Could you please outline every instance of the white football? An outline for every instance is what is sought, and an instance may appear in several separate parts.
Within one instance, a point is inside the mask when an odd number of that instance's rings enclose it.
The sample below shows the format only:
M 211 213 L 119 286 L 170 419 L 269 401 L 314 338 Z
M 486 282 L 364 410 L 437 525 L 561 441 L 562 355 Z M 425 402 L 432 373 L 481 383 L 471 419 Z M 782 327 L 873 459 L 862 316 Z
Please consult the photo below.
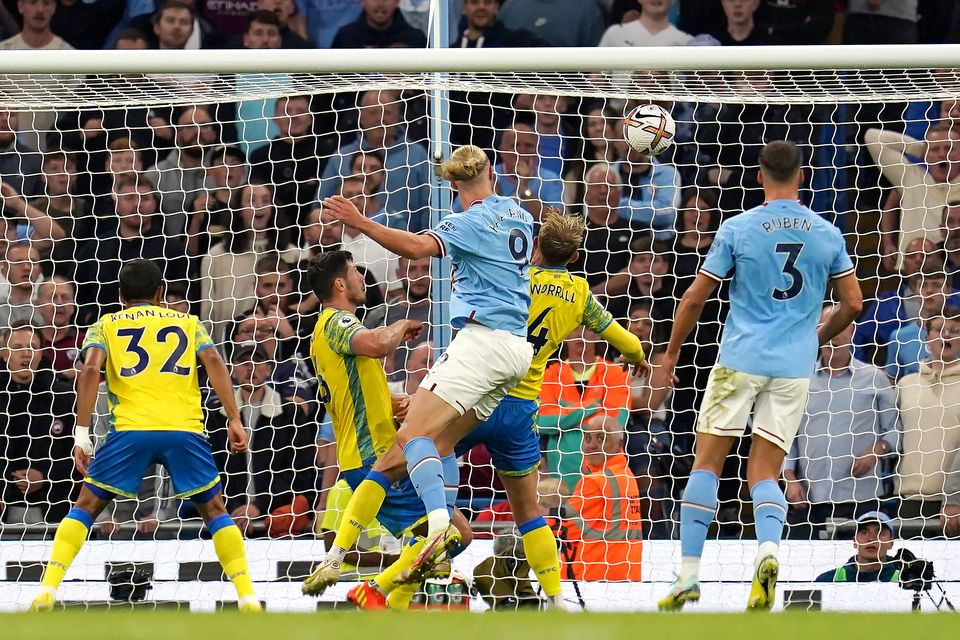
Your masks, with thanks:
M 637 107 L 627 115 L 624 121 L 623 133 L 626 140 L 633 149 L 640 153 L 654 156 L 666 150 L 673 142 L 676 130 L 675 122 L 668 111 L 656 104 L 646 104 Z

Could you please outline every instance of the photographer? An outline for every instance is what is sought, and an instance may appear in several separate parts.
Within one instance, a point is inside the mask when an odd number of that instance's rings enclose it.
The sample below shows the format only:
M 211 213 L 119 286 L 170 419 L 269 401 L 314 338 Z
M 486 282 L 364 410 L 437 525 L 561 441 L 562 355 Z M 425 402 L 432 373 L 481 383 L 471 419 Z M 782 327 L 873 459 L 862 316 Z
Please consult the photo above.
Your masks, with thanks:
M 899 558 L 888 555 L 895 542 L 896 532 L 891 520 L 887 515 L 877 511 L 873 511 L 864 514 L 857 519 L 857 529 L 854 541 L 857 554 L 844 565 L 820 575 L 815 581 L 820 582 L 899 582 L 902 564 Z

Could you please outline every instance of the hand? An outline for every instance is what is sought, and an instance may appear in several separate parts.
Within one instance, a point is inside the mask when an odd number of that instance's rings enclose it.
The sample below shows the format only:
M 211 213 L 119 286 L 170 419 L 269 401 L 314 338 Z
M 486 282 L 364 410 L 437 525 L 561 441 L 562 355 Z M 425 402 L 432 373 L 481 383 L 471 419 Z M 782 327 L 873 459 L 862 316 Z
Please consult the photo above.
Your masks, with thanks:
M 98 531 L 103 535 L 108 537 L 120 531 L 121 527 L 120 523 L 110 518 L 108 518 L 96 524 Z
M 893 273 L 898 273 L 897 263 L 899 251 L 896 244 L 885 239 L 881 244 L 882 264 L 884 268 Z
M 406 319 L 407 325 L 404 330 L 403 341 L 409 341 L 417 339 L 423 330 L 423 323 L 419 321 Z
M 208 210 L 210 201 L 210 197 L 208 193 L 203 193 L 197 196 L 193 201 L 193 213 L 204 212 Z M 199 219 L 196 215 L 194 218 Z
M 403 395 L 405 396 L 392 396 L 391 401 L 393 414 L 395 419 L 398 423 L 402 423 L 408 412 L 410 400 L 410 396 Z
M 4 205 L 11 208 L 16 214 L 23 214 L 26 207 L 26 202 L 20 193 L 13 186 L 6 182 L 0 182 L 0 195 L 4 201 Z
M 785 496 L 791 507 L 803 508 L 807 506 L 808 502 L 806 489 L 803 483 L 798 480 L 788 480 L 786 486 Z
M 680 381 L 674 373 L 678 358 L 677 354 L 673 356 L 665 353 L 660 360 L 660 364 L 654 367 L 650 379 L 650 387 L 656 389 L 671 389 Z
M 253 504 L 245 504 L 236 508 L 231 512 L 231 516 L 243 535 L 245 535 L 252 524 L 252 520 L 260 516 L 262 512 Z
M 639 362 L 631 362 L 627 360 L 621 355 L 618 361 L 625 370 L 633 376 L 636 380 L 641 381 L 645 380 L 650 376 L 652 369 L 648 361 L 645 359 Z
M 640 11 L 635 9 L 631 9 L 624 12 L 622 20 L 622 24 L 626 24 L 635 21 L 639 19 L 641 15 Z
M 521 193 L 521 188 L 526 189 L 529 185 L 529 180 L 535 176 L 534 163 L 532 158 L 528 157 L 520 157 L 517 162 L 515 170 L 518 176 L 518 194 Z
M 83 449 L 77 446 L 73 447 L 73 458 L 76 466 L 81 475 L 86 476 L 88 472 L 88 470 L 92 457 L 91 455 L 85 453 Z
M 235 454 L 248 452 L 248 438 L 240 417 L 235 417 L 228 420 L 228 438 L 230 451 Z
M 857 455 L 852 466 L 852 472 L 853 477 L 858 478 L 863 476 L 870 472 L 876 465 L 878 460 L 878 456 L 874 448 L 872 448 Z
M 354 203 L 341 195 L 336 195 L 322 200 L 322 208 L 335 218 L 350 228 L 356 229 L 368 219 L 360 211 Z
M 955 537 L 960 536 L 960 505 L 946 504 L 940 517 L 940 522 L 946 537 Z
M 150 514 L 140 518 L 137 522 L 137 531 L 142 534 L 147 535 L 153 535 L 156 531 L 159 525 L 159 521 L 155 514 Z
M 31 468 L 16 470 L 11 473 L 11 476 L 19 490 L 25 495 L 29 494 L 40 489 L 46 477 L 38 470 Z

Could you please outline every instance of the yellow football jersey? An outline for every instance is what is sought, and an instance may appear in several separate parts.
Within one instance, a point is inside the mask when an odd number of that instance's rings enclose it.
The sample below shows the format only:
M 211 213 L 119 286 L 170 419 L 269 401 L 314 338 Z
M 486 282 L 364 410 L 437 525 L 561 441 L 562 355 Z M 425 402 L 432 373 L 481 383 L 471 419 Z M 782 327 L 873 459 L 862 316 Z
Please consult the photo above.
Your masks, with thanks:
M 320 313 L 313 336 L 311 351 L 319 380 L 321 400 L 329 413 L 334 427 L 339 467 L 344 471 L 370 465 L 390 448 L 396 437 L 396 430 L 386 376 L 380 360 L 353 354 L 351 346 L 352 337 L 364 328 L 354 314 L 334 308 L 325 308 Z
M 534 400 L 539 397 L 545 369 L 549 360 L 572 331 L 582 325 L 599 334 L 613 322 L 611 314 L 602 307 L 594 297 L 586 280 L 570 273 L 566 269 L 534 266 L 530 269 L 531 281 L 531 300 L 528 324 L 528 341 L 534 346 L 534 356 L 527 374 L 508 395 L 523 399 Z
M 154 305 L 135 305 L 124 310 L 104 315 L 87 332 L 81 349 L 83 353 L 92 348 L 99 348 L 106 352 L 106 380 L 110 423 L 112 430 L 183 431 L 203 433 L 203 416 L 197 371 L 197 356 L 203 349 L 215 347 L 210 337 L 197 316 Z

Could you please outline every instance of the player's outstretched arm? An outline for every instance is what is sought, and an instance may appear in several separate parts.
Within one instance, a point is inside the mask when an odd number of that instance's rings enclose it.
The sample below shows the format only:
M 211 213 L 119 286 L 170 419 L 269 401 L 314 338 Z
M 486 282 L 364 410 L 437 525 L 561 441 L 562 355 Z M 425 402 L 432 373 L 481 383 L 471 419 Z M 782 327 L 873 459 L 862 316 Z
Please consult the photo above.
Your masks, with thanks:
M 246 451 L 248 442 L 234 394 L 231 378 L 224 362 L 217 348 L 207 347 L 200 352 L 200 359 L 207 373 L 210 382 L 221 403 L 228 418 L 228 437 L 232 453 L 242 453 Z
M 89 434 L 93 414 L 99 389 L 100 376 L 106 360 L 106 353 L 103 349 L 95 347 L 89 347 L 85 353 L 83 366 L 77 376 L 77 408 L 74 438 L 73 456 L 78 469 L 82 474 L 86 475 L 90 460 L 93 453 L 93 445 Z
M 416 339 L 422 330 L 424 323 L 414 320 L 404 319 L 396 322 L 386 327 L 382 327 L 370 330 L 361 330 L 354 334 L 351 340 L 351 349 L 354 354 L 374 358 L 382 358 L 392 354 L 403 341 Z
M 851 273 L 833 280 L 832 284 L 839 300 L 839 304 L 831 314 L 827 321 L 819 328 L 818 333 L 819 344 L 822 345 L 828 342 L 842 331 L 859 316 L 863 308 L 863 299 L 858 279 L 855 273 Z
M 435 240 L 428 236 L 390 228 L 374 221 L 363 215 L 351 201 L 341 196 L 333 196 L 323 200 L 322 205 L 325 210 L 344 224 L 362 233 L 386 249 L 404 258 L 415 259 L 426 257 L 435 257 L 440 255 L 440 248 Z

